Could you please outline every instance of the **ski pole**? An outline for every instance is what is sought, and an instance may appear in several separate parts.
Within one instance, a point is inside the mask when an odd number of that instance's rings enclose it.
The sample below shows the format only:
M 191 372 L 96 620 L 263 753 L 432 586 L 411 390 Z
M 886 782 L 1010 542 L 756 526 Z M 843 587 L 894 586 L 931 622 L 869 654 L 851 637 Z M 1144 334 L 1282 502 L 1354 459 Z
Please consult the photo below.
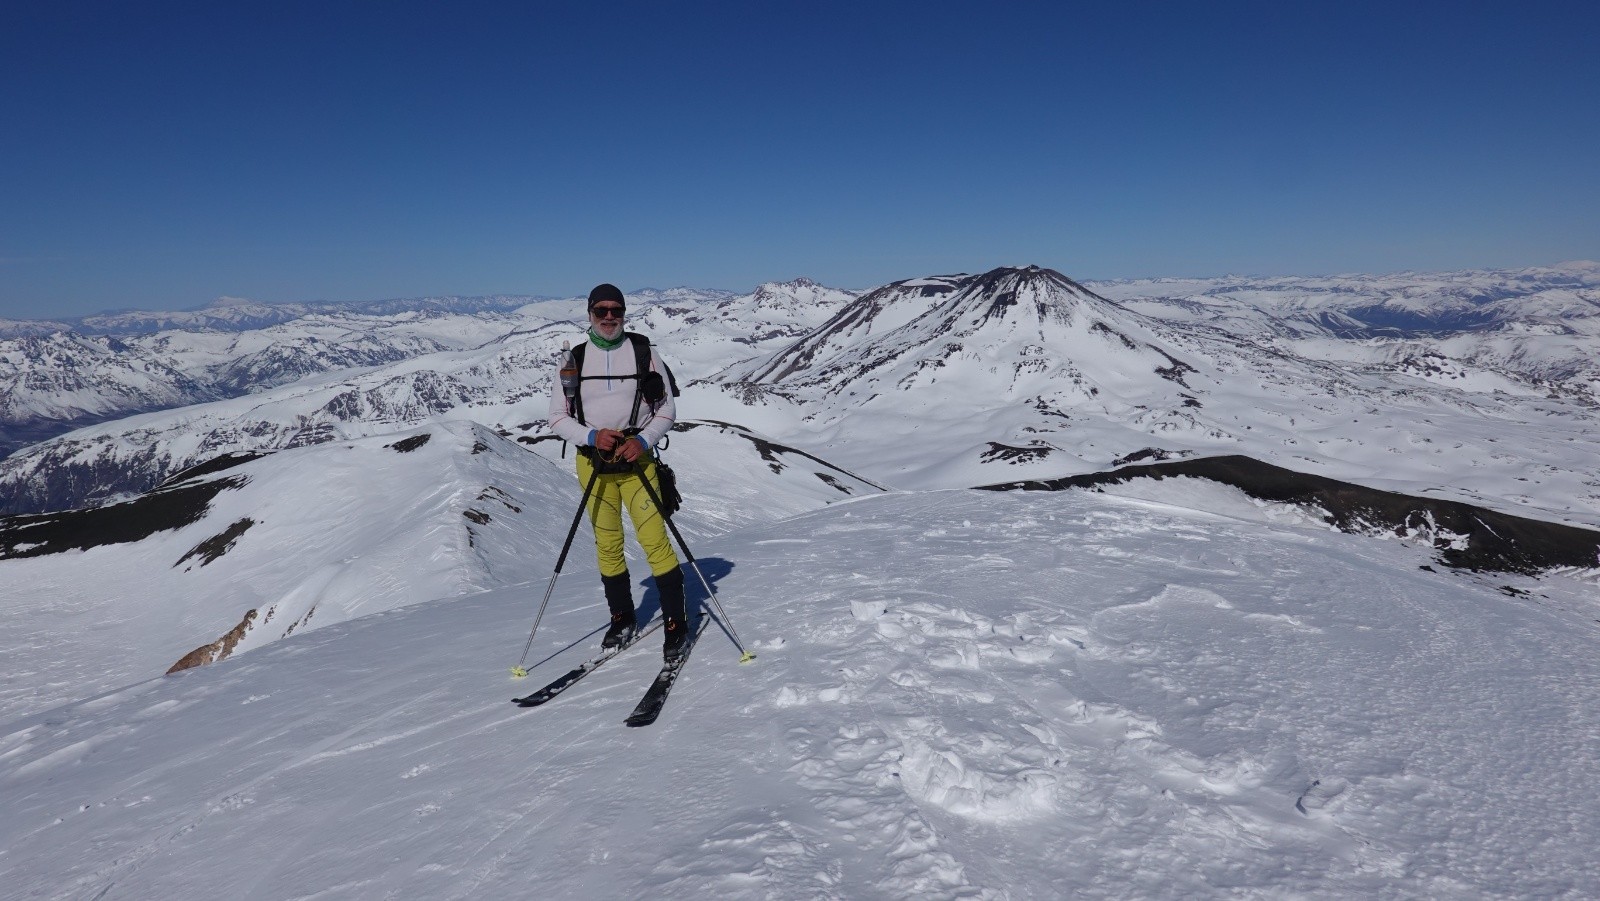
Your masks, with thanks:
M 642 466 L 636 463 L 635 470 L 644 486 L 652 502 L 682 549 L 687 560 L 696 573 L 707 592 L 715 608 L 719 619 L 725 627 L 741 654 L 740 663 L 746 663 L 757 658 L 754 653 L 745 648 L 711 584 L 705 577 L 693 555 L 671 518 L 666 512 L 654 487 L 646 475 Z
M 510 670 L 515 678 L 521 678 L 527 675 L 525 667 L 526 659 L 554 588 L 557 579 L 564 565 L 580 521 L 587 506 L 587 502 L 600 473 L 600 467 L 594 464 L 592 473 L 587 483 L 562 549 L 557 561 L 523 652 L 518 664 Z

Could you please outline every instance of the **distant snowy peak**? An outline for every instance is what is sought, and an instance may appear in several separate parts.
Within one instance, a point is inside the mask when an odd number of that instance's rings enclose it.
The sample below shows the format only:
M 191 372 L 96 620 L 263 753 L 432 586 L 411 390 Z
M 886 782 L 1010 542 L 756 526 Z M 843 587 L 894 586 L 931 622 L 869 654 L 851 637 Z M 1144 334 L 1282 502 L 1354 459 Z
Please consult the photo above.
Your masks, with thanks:
M 1161 378 L 1163 371 L 1194 371 L 1157 345 L 1154 323 L 1100 296 L 1053 269 L 1031 266 L 999 268 L 979 275 L 933 276 L 897 282 L 863 296 L 803 339 L 767 359 L 731 368 L 717 380 L 795 387 L 823 387 L 831 394 L 908 390 L 942 381 L 964 380 L 970 388 L 1010 397 L 1051 391 L 1069 383 L 1083 387 L 1087 396 L 1097 393 L 1074 363 Z
M 62 431 L 61 422 L 91 422 L 212 399 L 215 395 L 209 383 L 183 371 L 172 357 L 148 353 L 113 336 L 88 336 L 65 331 L 0 340 L 0 457 Z
M 1550 267 L 1553 271 L 1565 274 L 1570 274 L 1587 277 L 1593 280 L 1594 284 L 1600 285 L 1600 262 L 1584 260 L 1575 260 L 1562 262 Z
M 734 316 L 783 317 L 795 322 L 819 323 L 824 318 L 816 315 L 819 311 L 829 314 L 858 297 L 856 292 L 826 287 L 808 279 L 800 278 L 789 282 L 777 283 L 765 283 L 757 287 L 745 301 L 726 304 L 725 312 Z
M 1128 315 L 1120 307 L 1054 270 L 1035 266 L 1022 268 L 1001 268 L 970 278 L 951 299 L 938 323 L 961 329 L 963 320 L 969 320 L 969 330 L 992 320 L 1020 317 L 1026 320 L 1030 315 L 1039 325 L 1051 320 L 1070 326 L 1085 317 L 1099 316 L 1109 318 Z
M 857 293 L 826 287 L 804 276 L 785 282 L 771 282 L 758 285 L 750 297 L 758 303 L 815 302 L 827 303 L 856 297 Z
M 953 293 L 969 278 L 964 275 L 936 276 L 898 281 L 874 290 L 848 303 L 812 333 L 769 358 L 734 367 L 718 377 L 717 381 L 779 382 L 790 374 L 808 369 L 820 357 L 841 346 L 846 346 L 894 328 L 920 315 L 932 306 L 933 302 Z
M 488 296 L 435 296 L 364 301 L 332 302 L 268 303 L 224 296 L 197 310 L 181 311 L 115 311 L 68 320 L 72 329 L 87 334 L 136 335 L 168 330 L 210 330 L 233 332 L 257 330 L 316 315 L 394 316 L 407 314 L 440 315 L 476 315 L 488 313 L 508 313 L 528 305 L 554 299 L 535 295 L 492 295 Z M 8 336 L 8 332 L 0 331 L 0 337 Z
M 675 350 L 688 354 L 689 358 L 706 357 L 706 372 L 726 366 L 728 359 L 739 359 L 770 351 L 775 345 L 790 342 L 813 329 L 841 306 L 855 299 L 855 292 L 826 287 L 804 277 L 789 282 L 764 283 L 748 294 L 719 297 L 689 297 L 653 304 L 636 313 L 630 309 L 630 322 L 652 336 L 669 336 Z
M 35 337 L 46 336 L 56 332 L 68 331 L 72 330 L 72 323 L 62 320 L 19 320 L 0 317 L 0 339 L 24 337 Z
M 660 289 L 649 287 L 636 288 L 625 292 L 625 298 L 629 304 L 635 306 L 643 304 L 685 304 L 696 305 L 726 301 L 739 296 L 736 292 L 718 289 L 708 289 L 681 286 L 667 289 Z

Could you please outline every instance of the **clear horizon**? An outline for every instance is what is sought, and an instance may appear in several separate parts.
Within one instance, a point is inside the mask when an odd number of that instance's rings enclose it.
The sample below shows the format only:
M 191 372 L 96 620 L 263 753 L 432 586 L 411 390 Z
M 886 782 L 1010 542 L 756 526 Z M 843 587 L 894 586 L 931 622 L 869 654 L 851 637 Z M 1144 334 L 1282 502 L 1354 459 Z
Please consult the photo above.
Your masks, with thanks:
M 1562 2 L 1471 8 L 1441 2 L 1100 7 L 1026 3 L 994 8 L 948 3 L 789 6 L 617 4 L 591 9 L 483 2 L 441 10 L 424 4 L 288 3 L 254 9 L 174 2 L 55 4 L 0 12 L 0 165 L 9 177 L 0 211 L 0 318 L 68 318 L 114 310 L 191 310 L 228 295 L 268 303 L 504 294 L 579 296 L 595 283 L 742 289 L 802 275 L 833 287 L 865 288 L 920 274 L 1034 262 L 1082 280 L 1508 269 L 1600 258 L 1600 118 L 1591 111 L 1600 58 L 1586 46 L 1600 19 L 1593 5 Z
M 171 313 L 192 312 L 215 306 L 237 303 L 260 303 L 270 305 L 316 304 L 360 304 L 433 298 L 526 297 L 546 301 L 580 300 L 586 291 L 560 295 L 529 291 L 505 291 L 488 294 L 471 294 L 463 292 L 446 292 L 338 299 L 318 298 L 271 300 L 224 296 L 183 307 L 126 306 L 53 317 L 11 317 L 16 321 L 71 320 L 128 313 Z M 1061 273 L 1081 283 L 1094 284 L 1109 281 L 1136 281 L 1161 278 L 1203 280 L 1233 278 L 1278 278 L 1307 279 L 1357 277 L 1388 278 L 1409 274 L 1430 275 L 1478 271 L 1507 271 L 1556 267 L 1561 265 L 1582 264 L 1600 269 L 1600 260 L 1563 260 L 1554 263 L 1496 269 L 1470 268 L 1459 270 L 1398 270 L 1390 272 L 1258 273 L 1237 272 L 1208 275 L 1132 276 L 1113 279 L 1076 278 L 1069 272 Z M 802 274 L 784 279 L 768 279 L 753 285 L 737 287 L 691 284 L 665 285 L 646 285 L 623 287 L 624 294 L 631 297 L 639 292 L 682 289 L 706 291 L 728 291 L 738 294 L 748 293 L 763 284 L 779 283 L 809 277 Z M 946 269 L 939 271 L 900 276 L 879 284 L 863 285 L 840 285 L 809 279 L 825 288 L 859 291 L 868 291 L 905 279 L 963 272 L 972 275 L 985 270 Z M 1011 265 L 1038 265 L 1055 269 L 1045 264 L 999 264 L 995 269 Z

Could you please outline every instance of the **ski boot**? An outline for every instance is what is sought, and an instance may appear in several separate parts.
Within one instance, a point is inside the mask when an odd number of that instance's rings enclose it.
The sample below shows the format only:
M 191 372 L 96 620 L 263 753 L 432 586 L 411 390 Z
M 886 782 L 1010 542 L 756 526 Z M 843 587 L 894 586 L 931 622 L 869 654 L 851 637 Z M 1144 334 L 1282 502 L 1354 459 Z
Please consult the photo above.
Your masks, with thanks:
M 674 568 L 655 577 L 661 608 L 665 622 L 665 637 L 663 649 L 664 661 L 671 662 L 680 659 L 686 651 L 688 634 L 684 592 L 684 579 L 681 567 Z
M 689 630 L 686 621 L 668 618 L 665 622 L 665 636 L 663 648 L 663 658 L 665 662 L 670 663 L 675 662 L 682 658 L 687 651 Z
M 601 642 L 601 646 L 608 649 L 622 647 L 632 640 L 636 627 L 636 617 L 631 596 L 630 579 L 629 574 L 625 571 L 617 576 L 603 576 L 602 581 L 611 615 L 610 625 Z

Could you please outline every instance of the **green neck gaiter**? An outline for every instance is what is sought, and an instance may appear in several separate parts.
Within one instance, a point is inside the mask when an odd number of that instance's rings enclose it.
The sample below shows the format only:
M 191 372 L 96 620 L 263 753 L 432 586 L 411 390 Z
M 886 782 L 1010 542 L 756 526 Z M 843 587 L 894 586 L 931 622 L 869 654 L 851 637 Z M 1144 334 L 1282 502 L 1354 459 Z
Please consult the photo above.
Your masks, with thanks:
M 603 350 L 611 350 L 621 345 L 626 338 L 626 332 L 620 332 L 616 340 L 610 342 L 602 336 L 592 327 L 588 331 L 588 338 L 598 347 Z

